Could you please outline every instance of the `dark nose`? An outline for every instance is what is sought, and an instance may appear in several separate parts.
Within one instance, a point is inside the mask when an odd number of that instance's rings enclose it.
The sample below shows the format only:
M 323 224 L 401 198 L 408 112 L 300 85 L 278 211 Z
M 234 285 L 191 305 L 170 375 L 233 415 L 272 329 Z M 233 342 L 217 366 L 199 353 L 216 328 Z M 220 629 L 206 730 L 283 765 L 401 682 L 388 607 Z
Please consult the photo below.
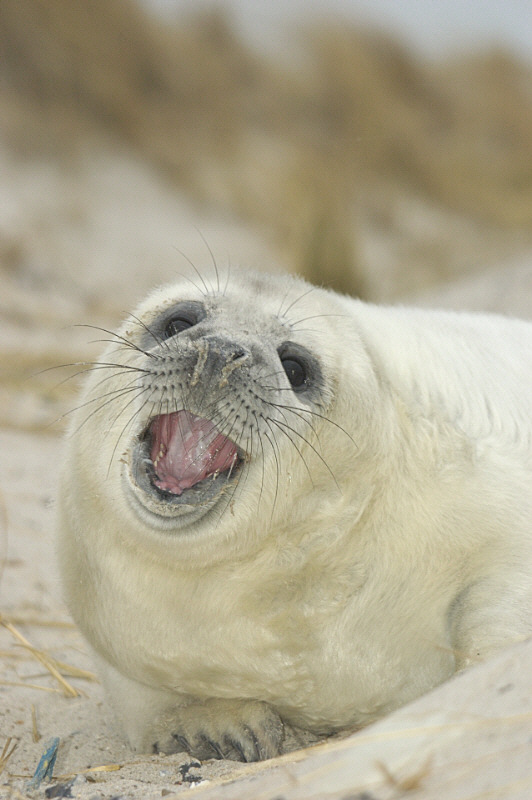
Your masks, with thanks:
M 243 345 L 222 337 L 212 335 L 204 337 L 205 341 L 212 356 L 221 360 L 225 364 L 248 358 L 251 354 Z
M 251 356 L 251 352 L 247 348 L 240 344 L 222 337 L 212 335 L 203 337 L 195 342 L 196 349 L 198 354 L 191 382 L 191 387 L 197 384 L 201 377 L 202 382 L 213 383 L 217 382 L 220 388 L 226 384 L 230 374 L 247 363 Z

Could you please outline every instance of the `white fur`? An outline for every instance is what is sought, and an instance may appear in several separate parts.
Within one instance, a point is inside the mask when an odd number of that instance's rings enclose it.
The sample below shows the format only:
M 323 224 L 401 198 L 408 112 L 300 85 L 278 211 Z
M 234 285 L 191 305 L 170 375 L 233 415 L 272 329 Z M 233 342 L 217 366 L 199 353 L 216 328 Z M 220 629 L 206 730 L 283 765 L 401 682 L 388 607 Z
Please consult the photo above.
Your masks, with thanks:
M 177 709 L 210 698 L 264 701 L 291 725 L 320 732 L 364 724 L 440 683 L 460 668 L 532 633 L 532 325 L 504 318 L 371 306 L 321 290 L 309 292 L 299 280 L 238 275 L 231 278 L 224 302 L 233 303 L 228 321 L 259 337 L 265 320 L 275 317 L 286 294 L 294 297 L 292 338 L 315 353 L 324 373 L 327 421 L 317 417 L 303 430 L 313 447 L 300 443 L 301 456 L 283 437 L 278 438 L 283 479 L 277 484 L 272 451 L 258 455 L 233 503 L 215 523 L 210 518 L 173 534 L 142 521 L 124 490 L 124 465 L 131 434 L 114 403 L 81 407 L 71 428 L 60 493 L 59 553 L 66 594 L 74 618 L 98 654 L 106 681 L 134 746 L 146 749 Z M 202 300 L 201 292 L 185 282 L 156 291 L 135 313 L 146 322 L 180 298 Z M 96 371 L 89 378 L 80 403 L 131 382 L 131 375 L 115 375 L 97 388 L 105 373 Z M 119 333 L 134 339 L 140 329 L 127 322 Z M 122 363 L 138 363 L 138 353 L 122 352 Z M 101 361 L 117 360 L 116 348 L 111 345 Z

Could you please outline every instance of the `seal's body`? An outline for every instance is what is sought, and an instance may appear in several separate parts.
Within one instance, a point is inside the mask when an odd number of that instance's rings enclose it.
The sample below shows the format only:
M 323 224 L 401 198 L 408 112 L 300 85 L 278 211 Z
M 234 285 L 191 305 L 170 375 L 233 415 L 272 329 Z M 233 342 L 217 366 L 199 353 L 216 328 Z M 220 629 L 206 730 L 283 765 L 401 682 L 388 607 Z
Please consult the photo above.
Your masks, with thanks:
M 265 758 L 282 751 L 284 726 L 324 734 L 362 725 L 433 687 L 464 666 L 532 633 L 532 324 L 503 318 L 373 306 L 308 286 L 297 279 L 234 274 L 224 287 L 182 283 L 155 291 L 124 325 L 87 381 L 71 432 L 61 481 L 59 555 L 67 599 L 75 619 L 97 654 L 104 678 L 132 744 L 141 750 L 188 750 L 198 757 Z

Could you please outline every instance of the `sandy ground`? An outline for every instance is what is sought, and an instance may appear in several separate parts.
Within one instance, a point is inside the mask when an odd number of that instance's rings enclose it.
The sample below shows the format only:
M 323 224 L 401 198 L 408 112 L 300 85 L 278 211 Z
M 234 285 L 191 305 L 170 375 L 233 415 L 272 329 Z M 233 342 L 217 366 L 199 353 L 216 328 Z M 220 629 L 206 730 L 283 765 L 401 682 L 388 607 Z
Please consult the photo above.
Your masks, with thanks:
M 61 177 L 44 167 L 31 177 L 20 171 L 0 202 L 2 284 L 0 330 L 2 353 L 0 396 L 0 674 L 0 753 L 0 798 L 60 796 L 80 798 L 159 798 L 185 792 L 198 797 L 302 798 L 321 797 L 384 800 L 410 793 L 426 798 L 529 798 L 532 794 L 532 691 L 532 647 L 525 645 L 462 676 L 350 740 L 334 742 L 263 765 L 238 765 L 228 762 L 192 763 L 187 755 L 140 757 L 127 749 L 97 682 L 70 669 L 92 670 L 84 642 L 71 623 L 62 601 L 54 557 L 54 493 L 61 456 L 61 423 L 52 423 L 74 404 L 70 383 L 62 384 L 62 374 L 34 374 L 41 369 L 92 357 L 98 351 L 90 331 L 70 327 L 80 321 L 110 325 L 149 287 L 172 276 L 179 267 L 175 244 L 197 263 L 209 260 L 198 226 L 220 260 L 269 267 L 277 261 L 270 243 L 233 220 L 199 211 L 152 178 L 141 165 L 126 158 L 106 161 L 88 171 L 82 192 L 79 173 Z M 502 312 L 532 318 L 532 256 L 457 282 L 419 298 L 424 304 Z M 31 790 L 27 785 L 53 736 L 60 742 L 52 779 Z M 57 663 L 67 685 L 60 683 L 49 670 Z M 41 651 L 56 660 L 42 664 Z M 445 794 L 437 794 L 443 780 Z M 72 688 L 78 696 L 65 696 Z

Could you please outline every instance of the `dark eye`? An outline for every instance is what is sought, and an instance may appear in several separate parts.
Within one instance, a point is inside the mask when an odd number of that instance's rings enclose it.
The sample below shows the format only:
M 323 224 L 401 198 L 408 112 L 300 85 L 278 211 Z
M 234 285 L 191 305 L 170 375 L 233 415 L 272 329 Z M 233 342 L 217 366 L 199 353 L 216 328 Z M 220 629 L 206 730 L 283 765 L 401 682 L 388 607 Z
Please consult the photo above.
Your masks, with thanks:
M 290 383 L 293 388 L 299 388 L 305 385 L 307 377 L 306 369 L 300 361 L 293 357 L 281 358 L 281 363 Z
M 164 338 L 170 338 L 180 333 L 196 324 L 196 319 L 192 319 L 190 315 L 181 314 L 173 317 L 167 322 L 164 331 Z
M 206 312 L 203 305 L 194 301 L 185 301 L 175 305 L 168 315 L 161 320 L 158 334 L 161 339 L 169 339 L 183 332 L 196 325 L 205 318 Z

